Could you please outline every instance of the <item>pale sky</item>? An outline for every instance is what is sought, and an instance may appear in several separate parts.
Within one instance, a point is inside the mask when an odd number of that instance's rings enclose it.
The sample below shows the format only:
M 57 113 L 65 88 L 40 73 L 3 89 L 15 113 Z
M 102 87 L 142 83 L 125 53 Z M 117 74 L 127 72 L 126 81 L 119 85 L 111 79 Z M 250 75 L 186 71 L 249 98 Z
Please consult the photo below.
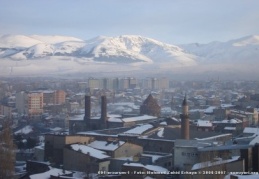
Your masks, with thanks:
M 100 35 L 107 36 L 132 35 L 139 35 L 156 39 L 157 40 L 173 44 L 190 43 L 194 42 L 205 43 L 213 41 L 225 41 L 249 35 L 259 35 L 259 0 L 0 0 L 0 36 L 7 34 L 34 35 L 62 35 L 71 36 L 86 40 Z

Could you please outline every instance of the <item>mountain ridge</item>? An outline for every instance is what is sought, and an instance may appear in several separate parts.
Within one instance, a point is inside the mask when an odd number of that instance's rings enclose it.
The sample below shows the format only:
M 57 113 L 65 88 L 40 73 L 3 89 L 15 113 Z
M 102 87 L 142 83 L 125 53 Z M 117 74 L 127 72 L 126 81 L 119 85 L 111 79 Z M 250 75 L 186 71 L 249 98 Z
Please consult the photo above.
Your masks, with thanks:
M 81 58 L 89 58 L 95 61 L 114 62 L 120 63 L 119 62 L 133 63 L 137 61 L 142 62 L 152 63 L 155 61 L 159 61 L 163 60 L 170 61 L 186 65 L 195 65 L 195 55 L 185 53 L 184 50 L 177 46 L 163 43 L 153 39 L 135 35 L 125 35 L 114 37 L 109 37 L 101 36 L 85 41 L 71 37 L 53 36 L 46 36 L 46 40 L 44 40 L 45 36 L 17 36 L 8 36 L 0 37 L 0 51 L 1 49 L 0 58 L 9 58 L 17 60 L 27 60 L 37 58 L 42 58 L 48 56 L 71 56 Z M 24 45 L 22 45 L 22 41 L 24 41 Z
M 99 36 L 88 40 L 84 40 L 72 37 L 64 36 L 47 36 L 33 35 L 31 36 L 17 35 L 0 36 L 0 75 L 38 74 L 44 75 L 78 73 L 130 73 L 131 71 L 135 73 L 166 74 L 182 75 L 186 73 L 199 76 L 216 75 L 241 76 L 244 74 L 248 77 L 253 77 L 259 73 L 256 67 L 259 65 L 259 35 L 253 35 L 222 42 L 215 41 L 210 43 L 204 44 L 195 43 L 191 44 L 174 45 L 163 43 L 154 39 L 144 37 L 136 35 L 124 35 L 113 37 Z

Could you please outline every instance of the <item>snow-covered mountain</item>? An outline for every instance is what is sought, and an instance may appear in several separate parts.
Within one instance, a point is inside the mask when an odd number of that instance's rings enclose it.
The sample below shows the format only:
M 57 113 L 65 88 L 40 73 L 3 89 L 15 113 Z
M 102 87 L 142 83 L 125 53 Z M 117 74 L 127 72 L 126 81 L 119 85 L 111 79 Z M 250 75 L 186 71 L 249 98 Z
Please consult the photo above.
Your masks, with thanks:
M 94 61 L 105 62 L 127 63 L 142 62 L 154 63 L 155 62 L 174 62 L 186 66 L 192 65 L 196 64 L 195 55 L 189 54 L 179 47 L 178 46 L 166 44 L 152 39 L 139 36 L 127 35 L 116 37 L 106 37 L 102 36 L 89 40 L 84 41 L 73 37 L 51 36 L 23 36 L 19 35 L 13 36 L 0 36 L 0 58 L 9 58 L 19 60 L 27 60 L 52 56 L 65 56 L 90 59 Z
M 241 63 L 248 64 L 257 63 L 258 65 L 259 59 L 259 36 L 254 35 L 252 36 L 248 36 L 241 38 L 224 42 L 212 42 L 208 44 L 200 44 L 196 43 L 192 44 L 180 45 L 181 47 L 190 53 L 191 53 L 198 56 L 199 58 L 204 60 L 204 62 L 209 63 L 215 64 L 216 63 L 220 64 L 225 63 Z
M 116 37 L 109 37 L 101 36 L 88 40 L 84 40 L 72 37 L 60 36 L 44 36 L 34 35 L 30 36 L 18 35 L 6 35 L 0 37 L 0 75 L 33 75 L 78 74 L 84 73 L 95 74 L 116 74 L 123 73 L 123 75 L 130 74 L 141 74 L 146 73 L 156 75 L 171 75 L 175 77 L 182 77 L 185 75 L 189 77 L 207 78 L 211 76 L 235 78 L 239 77 L 252 78 L 259 76 L 257 68 L 259 64 L 259 36 L 249 36 L 225 42 L 213 42 L 206 44 L 200 44 L 196 43 L 176 46 L 160 42 L 156 40 L 134 35 L 124 35 Z

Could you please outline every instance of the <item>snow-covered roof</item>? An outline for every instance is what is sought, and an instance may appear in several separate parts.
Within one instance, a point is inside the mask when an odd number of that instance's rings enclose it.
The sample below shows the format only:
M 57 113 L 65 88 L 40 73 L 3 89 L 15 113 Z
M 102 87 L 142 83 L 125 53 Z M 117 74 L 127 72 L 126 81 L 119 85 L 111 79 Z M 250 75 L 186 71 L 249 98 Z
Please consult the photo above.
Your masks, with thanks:
M 195 140 L 205 140 L 203 141 L 208 140 L 214 140 L 218 138 L 225 137 L 232 136 L 232 134 L 220 134 L 222 135 L 211 136 L 213 137 L 201 138 L 195 138 Z
M 79 103 L 77 102 L 70 102 L 70 104 L 75 105 L 79 105 Z
M 110 134 L 105 134 L 92 131 L 88 131 L 84 132 L 78 132 L 77 134 L 81 135 L 85 135 L 98 136 L 114 137 L 118 137 L 118 135 Z
M 129 161 L 133 161 L 133 156 L 129 156 L 131 157 L 123 157 L 115 158 L 118 160 Z
M 247 115 L 251 115 L 249 116 L 254 115 L 254 113 L 245 111 L 243 111 L 237 110 L 239 111 L 235 110 L 230 110 L 231 112 L 232 113 L 236 115 L 246 117 Z
M 162 157 L 165 157 L 161 155 L 145 154 L 142 154 L 142 156 L 147 157 L 151 157 L 152 159 L 153 164 L 155 162 L 157 162 L 155 161 Z
M 158 118 L 154 116 L 144 115 L 142 116 L 133 117 L 125 118 L 121 119 L 125 122 L 129 122 L 142 121 L 147 120 L 156 119 Z
M 259 128 L 247 127 L 245 127 L 243 131 L 243 133 L 255 134 L 259 134 Z
M 164 137 L 164 128 L 160 128 L 158 132 L 157 131 L 157 136 L 160 137 Z
M 161 125 L 167 125 L 167 123 L 168 122 L 164 121 L 159 124 Z
M 143 133 L 149 129 L 153 128 L 153 125 L 149 124 L 144 124 L 146 125 L 141 125 L 129 130 L 124 132 L 126 134 L 139 134 L 139 135 Z
M 235 161 L 236 161 L 241 157 L 239 156 L 234 156 L 230 159 L 224 160 L 220 159 L 216 161 L 210 161 L 199 163 L 198 163 L 194 165 L 193 166 L 191 170 L 197 170 L 208 167 L 219 165 L 232 162 Z
M 44 119 L 49 120 L 53 118 L 53 116 L 51 115 L 47 117 Z
M 107 121 L 111 122 L 115 122 L 122 123 L 123 122 L 120 118 L 112 117 L 111 117 L 107 119 L 109 120 Z
M 44 150 L 45 149 L 44 144 L 43 145 L 35 146 L 34 149 Z
M 50 170 L 43 173 L 36 174 L 28 176 L 31 178 L 29 179 L 49 179 L 51 175 L 52 176 L 58 176 L 66 174 L 71 174 L 72 172 L 60 169 L 55 168 L 51 168 Z
M 70 145 L 72 149 L 72 150 L 79 151 L 79 149 L 82 153 L 87 154 L 91 155 L 89 156 L 99 159 L 103 159 L 111 157 L 107 155 L 106 154 L 104 151 L 98 150 L 94 148 L 84 145 L 80 144 L 73 144 L 71 145 Z
M 201 95 L 198 95 L 194 97 L 194 98 L 198 100 L 207 99 Z
M 225 127 L 224 130 L 230 130 L 235 131 L 236 129 L 236 127 Z
M 147 165 L 144 167 L 148 170 L 158 172 L 166 172 L 169 171 L 165 168 L 159 166 L 153 165 Z
M 124 144 L 126 143 L 123 141 L 116 141 L 114 142 L 110 141 L 112 142 L 108 141 L 97 141 L 97 140 L 87 145 L 89 146 L 96 149 L 107 151 L 114 151 Z
M 161 107 L 161 112 L 172 112 L 172 109 L 169 107 L 163 107 L 162 109 Z
M 84 115 L 86 114 L 79 114 L 81 115 L 70 116 L 69 119 L 70 120 L 84 120 Z
M 228 108 L 235 107 L 235 105 L 229 104 L 221 104 L 221 108 Z
M 194 112 L 204 112 L 204 109 L 193 109 L 189 110 L 189 113 Z
M 31 92 L 38 93 L 36 92 L 40 93 L 38 92 L 45 93 L 54 93 L 56 91 L 52 90 L 36 90 L 38 91 L 33 91 Z
M 242 123 L 242 121 L 238 119 L 234 118 L 236 119 L 231 119 L 229 120 L 225 119 L 221 121 L 213 121 L 213 123 L 232 123 L 233 124 Z
M 108 104 L 108 106 L 115 107 L 129 107 L 133 109 L 139 109 L 139 106 L 135 105 L 134 103 L 128 102 L 120 102 L 122 103 L 118 103 Z
M 182 119 L 178 119 L 174 117 L 171 118 L 171 119 L 176 122 L 180 122 L 181 120 Z
M 217 108 L 216 106 L 212 106 L 208 107 L 208 108 L 204 110 L 204 113 L 213 113 L 213 110 Z
M 210 121 L 198 120 L 197 122 L 197 126 L 202 127 L 212 127 L 213 125 Z
M 123 116 L 119 114 L 108 114 L 107 116 L 110 118 L 121 118 Z
M 28 125 L 19 130 L 14 133 L 16 134 L 28 134 L 32 132 L 33 132 L 32 126 Z
M 252 141 L 248 144 L 251 145 L 259 144 L 259 136 L 257 136 L 252 140 L 250 140 Z
M 196 148 L 200 149 L 199 148 L 209 147 L 213 144 L 212 143 L 211 141 L 190 140 L 177 139 L 176 141 L 175 139 L 175 147 L 186 148 Z
M 50 128 L 51 131 L 56 131 L 54 132 L 60 131 L 63 129 L 59 127 L 54 127 L 56 128 Z
M 158 172 L 167 172 L 169 171 L 165 168 L 159 166 L 153 165 L 145 165 L 138 163 L 126 163 L 122 165 L 124 166 L 139 167 L 141 167 L 151 171 Z

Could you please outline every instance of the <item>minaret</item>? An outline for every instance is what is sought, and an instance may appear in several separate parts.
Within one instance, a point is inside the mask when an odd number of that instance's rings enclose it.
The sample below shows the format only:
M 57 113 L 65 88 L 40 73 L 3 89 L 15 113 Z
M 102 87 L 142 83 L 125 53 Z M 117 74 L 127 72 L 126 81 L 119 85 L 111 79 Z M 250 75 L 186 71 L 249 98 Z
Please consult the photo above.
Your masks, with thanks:
M 182 104 L 182 114 L 180 115 L 181 121 L 181 139 L 184 139 L 189 140 L 189 121 L 188 106 L 186 97 L 186 93 Z

